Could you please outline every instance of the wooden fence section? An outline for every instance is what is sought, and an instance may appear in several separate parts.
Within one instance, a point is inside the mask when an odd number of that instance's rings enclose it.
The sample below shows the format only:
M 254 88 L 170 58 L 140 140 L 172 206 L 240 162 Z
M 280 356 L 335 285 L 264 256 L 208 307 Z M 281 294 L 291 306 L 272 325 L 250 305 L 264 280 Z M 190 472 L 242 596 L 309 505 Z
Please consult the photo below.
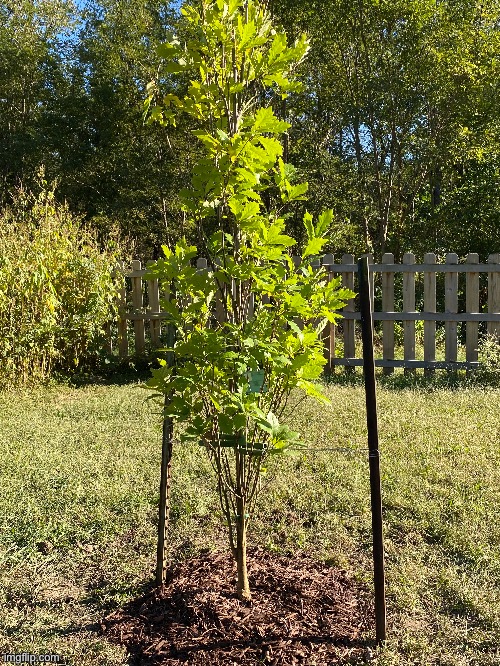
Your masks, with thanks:
M 376 365 L 383 368 L 385 373 L 391 373 L 396 368 L 404 368 L 406 373 L 422 367 L 427 374 L 437 369 L 473 369 L 478 367 L 478 345 L 481 332 L 500 337 L 500 254 L 490 254 L 487 263 L 480 264 L 478 254 L 469 254 L 464 263 L 460 263 L 457 254 L 448 254 L 443 264 L 436 263 L 436 255 L 429 253 L 424 256 L 423 263 L 417 263 L 414 254 L 405 254 L 402 264 L 395 264 L 393 254 L 385 254 L 380 264 L 373 264 L 373 258 L 369 254 L 373 317 L 380 327 L 382 358 L 376 359 Z M 148 345 L 154 348 L 162 345 L 162 320 L 169 316 L 160 309 L 160 299 L 168 294 L 160 294 L 158 280 L 144 280 L 145 271 L 139 261 L 133 261 L 130 270 L 122 264 L 118 267 L 123 279 L 119 303 L 118 336 L 118 349 L 121 357 L 127 357 L 132 346 L 132 354 L 143 355 Z M 342 312 L 343 318 L 336 326 L 330 324 L 324 332 L 324 346 L 327 363 L 326 372 L 333 372 L 336 366 L 350 368 L 363 365 L 363 360 L 356 356 L 356 322 L 360 320 L 355 298 L 348 302 Z M 346 253 L 337 264 L 332 255 L 325 255 L 321 262 L 328 274 L 328 280 L 341 275 L 342 285 L 357 292 L 357 263 L 352 255 Z M 444 322 L 444 360 L 436 360 L 436 322 Z M 465 361 L 457 361 L 459 324 L 465 325 L 465 332 L 462 336 L 465 346 Z M 423 358 L 416 358 L 417 321 L 423 324 Z M 397 351 L 395 329 L 396 322 L 400 322 L 399 331 L 402 335 L 402 358 L 395 358 Z M 218 298 L 214 314 L 215 321 L 221 321 L 222 313 L 221 302 Z M 205 259 L 197 259 L 198 270 L 210 270 Z M 132 322 L 133 330 L 129 330 L 128 322 Z M 417 299 L 422 309 L 416 309 Z M 442 311 L 437 310 L 439 300 Z M 402 309 L 396 310 L 396 303 Z

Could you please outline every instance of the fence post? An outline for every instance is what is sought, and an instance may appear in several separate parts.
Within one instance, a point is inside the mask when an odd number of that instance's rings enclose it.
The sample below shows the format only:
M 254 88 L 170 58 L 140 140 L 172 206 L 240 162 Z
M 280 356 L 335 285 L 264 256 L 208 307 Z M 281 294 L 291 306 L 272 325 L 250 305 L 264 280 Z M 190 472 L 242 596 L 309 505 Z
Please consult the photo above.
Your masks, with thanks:
M 479 313 L 480 309 L 479 290 L 479 272 L 466 273 L 466 313 Z M 477 362 L 478 358 L 478 335 L 479 327 L 478 322 L 472 322 L 470 321 L 466 323 L 466 360 L 469 362 Z M 476 253 L 468 253 L 466 261 L 467 264 L 479 264 L 479 255 Z
M 424 271 L 424 312 L 429 313 L 436 313 L 436 273 L 431 266 L 436 264 L 436 255 L 433 253 L 426 253 L 424 256 L 424 264 L 429 265 L 429 269 Z M 436 349 L 435 335 L 436 333 L 436 321 L 424 321 L 424 360 L 430 362 L 435 361 Z M 431 376 L 435 373 L 433 368 L 426 368 L 423 375 Z
M 160 309 L 159 302 L 159 290 L 158 279 L 154 279 L 152 280 L 147 280 L 148 308 L 147 307 L 148 312 L 153 312 L 158 313 Z M 160 320 L 150 320 L 150 332 L 152 345 L 156 348 L 160 346 L 161 323 Z M 147 262 L 146 266 L 148 266 L 155 263 L 155 262 L 151 260 Z
M 500 265 L 498 267 L 498 272 L 492 272 L 488 274 L 488 314 L 500 313 Z M 500 323 L 496 322 L 488 322 L 487 330 L 489 335 L 500 337 Z M 500 252 L 499 253 L 489 255 L 488 260 L 488 264 L 500 264 Z
M 352 319 L 343 319 L 344 358 L 346 359 L 355 357 L 355 321 Z M 342 273 L 342 286 L 354 292 L 354 256 L 350 254 L 344 254 L 342 257 L 342 264 L 347 265 L 353 265 L 352 271 Z M 354 312 L 355 308 L 354 299 L 350 299 L 342 310 L 345 312 Z M 353 371 L 354 369 L 346 366 L 346 371 Z
M 445 275 L 445 313 L 458 313 L 458 273 L 448 271 Z M 453 362 L 457 360 L 457 322 L 445 322 L 445 360 Z M 446 264 L 458 264 L 458 255 L 454 253 L 446 254 Z
M 382 312 L 394 312 L 394 273 L 390 272 L 382 272 Z M 395 341 L 394 330 L 394 321 L 383 321 L 383 360 L 394 360 L 394 345 Z M 385 253 L 382 258 L 382 263 L 387 264 L 394 264 L 394 255 L 391 253 Z M 394 368 L 388 367 L 384 367 L 382 372 L 386 375 L 393 374 Z
M 411 272 L 403 272 L 403 312 L 415 312 L 415 273 Z M 404 337 L 404 360 L 415 360 L 415 321 L 411 320 L 403 321 Z M 411 265 L 415 264 L 415 256 L 410 253 L 405 253 L 403 257 L 403 264 L 407 265 Z M 414 370 L 406 367 L 403 374 L 414 374 Z
M 300 265 L 302 261 L 301 257 L 293 254 L 292 258 L 294 265 L 295 271 L 298 271 L 297 270 Z M 294 317 L 293 319 L 294 323 L 298 326 L 300 330 L 303 330 L 304 326 L 304 324 L 303 320 L 299 317 Z
M 121 283 L 120 286 L 118 299 L 118 332 L 119 354 L 119 358 L 126 358 L 128 355 L 128 337 L 127 332 L 128 322 L 126 318 L 127 312 L 127 295 L 125 271 L 125 266 L 123 260 L 118 263 L 118 271 Z

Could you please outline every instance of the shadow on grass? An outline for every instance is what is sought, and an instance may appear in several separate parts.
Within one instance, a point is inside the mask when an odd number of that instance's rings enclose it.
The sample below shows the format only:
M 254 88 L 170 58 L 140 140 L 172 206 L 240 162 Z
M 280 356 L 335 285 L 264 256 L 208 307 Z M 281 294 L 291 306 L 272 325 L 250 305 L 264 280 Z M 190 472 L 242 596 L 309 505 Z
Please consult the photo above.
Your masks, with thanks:
M 421 372 L 416 372 L 409 374 L 397 371 L 390 375 L 386 375 L 379 371 L 375 372 L 378 385 L 384 389 L 397 391 L 406 390 L 417 390 L 430 392 L 443 389 L 454 390 L 489 388 L 500 388 L 500 375 L 496 373 L 489 373 L 478 371 L 468 374 L 464 371 L 451 371 L 437 370 L 434 374 L 428 376 Z M 327 385 L 344 386 L 364 386 L 364 380 L 362 369 L 353 369 L 349 371 L 340 371 L 323 379 Z
M 462 370 L 454 371 L 436 370 L 433 374 L 427 375 L 422 371 L 418 370 L 406 374 L 401 370 L 397 369 L 391 374 L 387 375 L 377 368 L 376 375 L 378 385 L 387 390 L 417 390 L 430 392 L 443 389 L 452 390 L 459 390 L 476 388 L 500 388 L 500 372 L 489 372 L 478 370 L 471 373 Z M 101 385 L 120 386 L 145 382 L 151 377 L 151 370 L 159 367 L 158 358 L 162 352 L 153 352 L 147 356 L 130 358 L 122 360 L 115 359 L 110 362 L 91 369 L 84 369 L 69 376 L 58 376 L 54 379 L 60 383 L 65 383 L 77 388 L 96 384 Z M 322 379 L 327 385 L 346 386 L 364 386 L 364 380 L 362 368 L 350 368 L 346 370 L 340 370 Z
M 91 385 L 121 386 L 146 382 L 151 376 L 151 369 L 160 367 L 157 360 L 158 354 L 136 358 L 131 358 L 120 361 L 115 361 L 90 369 L 83 369 L 70 376 L 64 375 L 56 376 L 55 379 L 58 383 L 65 383 L 73 387 L 79 388 Z

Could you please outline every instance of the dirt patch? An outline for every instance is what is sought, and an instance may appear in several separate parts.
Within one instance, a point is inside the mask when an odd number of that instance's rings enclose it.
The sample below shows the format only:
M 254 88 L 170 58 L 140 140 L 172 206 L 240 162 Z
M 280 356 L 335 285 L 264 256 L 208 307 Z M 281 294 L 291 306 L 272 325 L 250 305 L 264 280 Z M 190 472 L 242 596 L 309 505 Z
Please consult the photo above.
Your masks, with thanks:
M 365 639 L 371 627 L 373 615 L 368 593 L 347 573 L 332 567 L 326 567 L 305 556 L 284 557 L 275 555 L 261 549 L 254 549 L 249 553 L 249 572 L 253 598 L 251 603 L 240 602 L 235 595 L 235 566 L 229 554 L 207 554 L 181 562 L 170 569 L 166 586 L 132 602 L 103 619 L 101 629 L 108 640 L 125 646 L 131 656 L 131 665 L 159 665 L 223 666 L 266 664 L 270 666 L 327 666 L 363 663 L 372 641 Z

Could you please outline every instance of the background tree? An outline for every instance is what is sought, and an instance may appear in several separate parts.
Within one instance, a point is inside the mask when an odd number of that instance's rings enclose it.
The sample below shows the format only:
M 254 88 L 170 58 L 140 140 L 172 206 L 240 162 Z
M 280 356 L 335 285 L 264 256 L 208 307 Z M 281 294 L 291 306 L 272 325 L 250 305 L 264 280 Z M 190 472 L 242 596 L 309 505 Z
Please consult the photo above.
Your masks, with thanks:
M 285 151 L 310 184 L 311 204 L 316 211 L 331 206 L 336 214 L 327 250 L 338 253 L 373 249 L 379 257 L 385 249 L 399 256 L 406 250 L 489 254 L 497 249 L 500 203 L 499 173 L 500 141 L 498 101 L 499 89 L 499 0 L 408 0 L 310 0 L 268 0 L 275 19 L 293 39 L 305 30 L 311 37 L 311 54 L 301 66 L 302 93 L 291 100 L 274 100 L 263 91 L 262 103 L 273 102 L 277 115 L 294 125 L 285 141 Z M 144 128 L 141 123 L 141 103 L 147 83 L 159 67 L 154 45 L 161 43 L 172 28 L 181 33 L 191 30 L 174 3 L 104 0 L 90 0 L 84 5 L 68 0 L 14 0 L 0 5 L 0 204 L 10 200 L 19 182 L 30 188 L 43 164 L 48 178 L 58 181 L 57 196 L 98 228 L 103 238 L 116 224 L 137 242 L 137 253 L 145 258 L 158 254 L 161 237 L 175 239 L 195 231 L 186 226 L 177 192 L 187 184 L 192 166 L 200 156 L 194 143 L 186 143 L 183 128 Z M 184 72 L 169 72 L 163 86 L 175 94 L 189 85 Z M 293 203 L 287 209 L 297 234 L 302 234 L 303 204 Z
M 498 2 L 476 3 L 434 2 L 430 0 L 380 1 L 302 3 L 274 0 L 273 9 L 291 35 L 306 27 L 311 37 L 311 55 L 303 69 L 302 79 L 306 84 L 301 97 L 287 109 L 289 119 L 295 118 L 290 153 L 307 175 L 318 206 L 330 204 L 347 225 L 338 227 L 335 250 L 372 249 L 379 255 L 388 249 L 399 255 L 408 250 L 448 249 L 463 252 L 472 249 L 469 241 L 457 248 L 457 230 L 463 229 L 464 216 L 455 216 L 457 196 L 466 215 L 482 219 L 483 238 L 490 248 L 494 242 L 498 219 L 492 219 L 491 203 L 478 197 L 476 186 L 467 184 L 469 173 L 476 182 L 479 161 L 485 166 L 483 188 L 489 183 L 489 199 L 497 200 L 493 165 L 488 168 L 487 151 L 495 165 L 498 153 L 498 108 L 491 102 L 498 90 Z M 483 206 L 489 221 L 484 225 Z
M 48 145 L 44 131 L 52 116 L 52 104 L 63 91 L 65 39 L 72 24 L 72 4 L 64 0 L 42 0 L 36 3 L 31 0 L 15 0 L 0 4 L 0 203 L 4 205 L 21 181 L 28 187 L 34 181 L 40 164 L 52 162 L 53 156 L 52 146 Z
M 161 127 L 146 131 L 142 122 L 142 106 L 146 83 L 155 75 L 158 64 L 155 47 L 166 38 L 173 15 L 164 3 L 122 2 L 108 0 L 104 2 L 89 2 L 82 13 L 80 30 L 74 45 L 75 58 L 69 73 L 70 81 L 66 97 L 59 100 L 60 108 L 56 130 L 67 139 L 61 151 L 61 171 L 64 175 L 60 190 L 76 209 L 85 212 L 104 233 L 112 221 L 136 241 L 138 254 L 150 256 L 160 236 L 164 238 L 179 221 L 179 208 L 174 193 L 183 175 L 182 150 L 177 149 L 174 138 Z

